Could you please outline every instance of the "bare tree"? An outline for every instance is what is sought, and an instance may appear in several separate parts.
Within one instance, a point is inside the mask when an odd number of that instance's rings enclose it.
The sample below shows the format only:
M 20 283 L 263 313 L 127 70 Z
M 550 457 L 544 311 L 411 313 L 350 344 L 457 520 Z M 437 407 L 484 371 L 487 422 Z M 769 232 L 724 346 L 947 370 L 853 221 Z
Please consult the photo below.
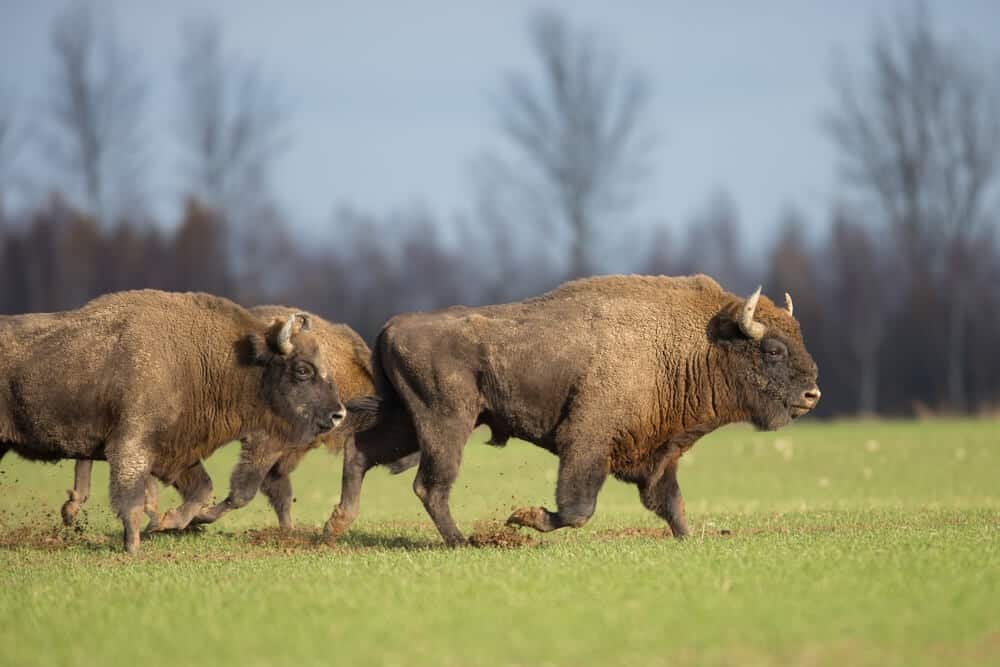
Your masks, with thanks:
M 536 74 L 515 73 L 508 76 L 496 104 L 501 130 L 514 154 L 510 159 L 495 157 L 492 162 L 496 176 L 491 187 L 515 187 L 517 200 L 528 206 L 527 222 L 541 225 L 544 231 L 568 234 L 568 272 L 577 276 L 589 272 L 601 226 L 620 224 L 636 198 L 646 168 L 651 136 L 647 122 L 648 90 L 645 79 L 634 70 L 626 68 L 598 36 L 574 27 L 560 14 L 545 12 L 536 14 L 529 23 L 530 42 L 540 70 Z M 525 222 L 520 211 L 515 214 Z
M 234 285 L 226 262 L 225 229 L 213 210 L 204 207 L 196 199 L 192 198 L 186 202 L 184 218 L 174 234 L 174 255 L 175 265 L 171 272 L 174 283 L 171 288 L 180 291 L 204 291 L 233 298 Z
M 286 109 L 280 104 L 276 88 L 254 63 L 242 63 L 225 53 L 220 26 L 215 20 L 203 19 L 186 24 L 183 36 L 183 49 L 178 68 L 178 80 L 181 96 L 181 118 L 179 137 L 185 152 L 184 172 L 188 191 L 212 208 L 225 219 L 243 219 L 255 209 L 269 205 L 268 180 L 270 166 L 284 145 Z
M 146 90 L 136 54 L 125 49 L 106 20 L 98 21 L 92 6 L 83 2 L 71 4 L 53 23 L 52 42 L 56 64 L 49 107 L 54 129 L 49 142 L 49 154 L 83 196 L 86 207 L 100 221 L 105 221 L 125 207 L 137 205 L 142 194 L 143 121 L 145 112 Z
M 738 292 L 746 291 L 748 284 L 744 241 L 741 232 L 742 227 L 735 201 L 726 190 L 718 190 L 711 194 L 703 208 L 697 212 L 688 224 L 687 237 L 682 256 L 678 262 L 681 273 L 706 273 L 714 277 L 726 288 Z
M 828 129 L 840 153 L 842 170 L 847 183 L 874 206 L 902 249 L 902 270 L 907 274 L 929 271 L 947 294 L 942 328 L 947 340 L 947 381 L 949 402 L 954 409 L 965 409 L 965 338 L 970 311 L 969 288 L 982 272 L 975 259 L 975 248 L 995 222 L 994 197 L 1000 184 L 1000 90 L 995 72 L 985 61 L 979 60 L 965 43 L 946 41 L 936 33 L 928 13 L 922 7 L 910 13 L 898 15 L 892 27 L 879 26 L 868 51 L 868 68 L 860 78 L 844 68 L 835 81 L 839 101 L 828 117 Z
M 832 343 L 844 350 L 845 354 L 836 356 L 842 360 L 839 368 L 832 368 L 834 373 L 842 370 L 856 381 L 855 389 L 857 398 L 855 407 L 861 414 L 874 415 L 879 407 L 880 350 L 883 345 L 891 314 L 890 303 L 890 269 L 885 262 L 885 250 L 880 247 L 869 226 L 853 220 L 843 208 L 835 210 L 827 247 L 827 255 L 829 304 L 836 304 L 837 316 L 829 330 L 840 332 Z

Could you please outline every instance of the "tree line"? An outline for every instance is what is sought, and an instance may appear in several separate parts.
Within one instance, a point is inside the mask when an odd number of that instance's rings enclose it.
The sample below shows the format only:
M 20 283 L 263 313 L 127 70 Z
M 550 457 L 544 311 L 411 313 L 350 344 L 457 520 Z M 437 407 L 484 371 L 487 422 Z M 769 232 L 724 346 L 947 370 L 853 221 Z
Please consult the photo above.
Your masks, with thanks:
M 527 32 L 537 68 L 503 77 L 495 98 L 498 147 L 475 160 L 475 184 L 464 213 L 445 220 L 415 205 L 378 215 L 349 207 L 335 211 L 327 240 L 297 238 L 270 193 L 268 170 L 285 143 L 288 110 L 280 105 L 276 86 L 256 65 L 228 54 L 218 23 L 196 20 L 185 27 L 177 73 L 185 203 L 178 220 L 151 220 L 143 190 L 144 79 L 114 33 L 103 32 L 87 4 L 73 4 L 51 26 L 54 72 L 46 115 L 35 126 L 20 119 L 10 97 L 0 99 L 0 314 L 70 309 L 104 292 L 142 287 L 210 291 L 247 304 L 288 303 L 352 325 L 370 342 L 385 319 L 398 312 L 506 301 L 540 293 L 571 277 L 606 271 L 673 274 L 708 273 L 730 290 L 746 294 L 760 282 L 775 300 L 790 291 L 808 345 L 819 365 L 824 396 L 819 412 L 825 415 L 995 411 L 1000 402 L 1000 358 L 991 348 L 1000 338 L 1000 208 L 1000 81 L 987 56 L 939 34 L 931 16 L 919 6 L 876 25 L 868 50 L 858 62 L 841 62 L 831 81 L 836 97 L 822 128 L 836 147 L 842 175 L 838 195 L 824 219 L 811 219 L 791 208 L 784 213 L 771 240 L 749 237 L 737 204 L 724 190 L 713 194 L 683 229 L 638 224 L 634 211 L 653 161 L 657 132 L 648 112 L 649 84 L 641 72 L 629 67 L 603 37 L 551 12 L 532 16 Z M 31 149 L 41 153 L 57 186 L 27 209 L 4 214 L 3 194 L 18 184 L 17 158 Z

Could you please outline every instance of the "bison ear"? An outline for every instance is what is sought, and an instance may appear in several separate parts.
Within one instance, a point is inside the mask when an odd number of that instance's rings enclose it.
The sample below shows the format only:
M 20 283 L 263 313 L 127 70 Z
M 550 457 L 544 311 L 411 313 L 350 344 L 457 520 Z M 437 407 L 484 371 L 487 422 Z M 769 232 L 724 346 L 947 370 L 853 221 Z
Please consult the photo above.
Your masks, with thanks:
M 262 365 L 268 365 L 279 352 L 276 343 L 278 335 L 285 321 L 279 318 L 272 318 L 263 334 L 257 333 L 249 334 L 246 338 L 247 353 L 251 363 Z
M 249 355 L 249 360 L 253 363 L 259 365 L 266 365 L 270 362 L 274 355 L 265 337 L 253 332 L 246 339 Z
M 708 326 L 708 339 L 714 343 L 731 342 L 741 340 L 745 340 L 747 338 L 740 327 L 739 322 L 728 312 L 722 311 L 710 320 Z

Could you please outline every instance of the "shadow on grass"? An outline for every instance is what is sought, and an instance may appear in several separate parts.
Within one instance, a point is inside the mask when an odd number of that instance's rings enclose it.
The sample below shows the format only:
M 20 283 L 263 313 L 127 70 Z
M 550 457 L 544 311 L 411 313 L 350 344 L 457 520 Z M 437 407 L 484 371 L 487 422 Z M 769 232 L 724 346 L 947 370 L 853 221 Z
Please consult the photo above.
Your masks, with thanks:
M 340 550 L 389 549 L 421 550 L 444 547 L 438 540 L 407 535 L 394 535 L 353 530 L 342 536 L 334 543 L 329 544 L 324 540 L 322 531 L 312 528 L 296 528 L 288 530 L 275 527 L 246 529 L 240 532 L 213 532 L 209 539 L 225 541 L 229 545 L 241 549 L 249 546 L 256 550 L 288 553 L 292 551 L 303 551 L 310 550 L 334 552 Z
M 388 535 L 363 531 L 351 530 L 339 538 L 334 545 L 334 549 L 338 547 L 352 549 L 400 549 L 413 550 L 442 549 L 446 548 L 440 539 L 436 539 L 398 535 Z

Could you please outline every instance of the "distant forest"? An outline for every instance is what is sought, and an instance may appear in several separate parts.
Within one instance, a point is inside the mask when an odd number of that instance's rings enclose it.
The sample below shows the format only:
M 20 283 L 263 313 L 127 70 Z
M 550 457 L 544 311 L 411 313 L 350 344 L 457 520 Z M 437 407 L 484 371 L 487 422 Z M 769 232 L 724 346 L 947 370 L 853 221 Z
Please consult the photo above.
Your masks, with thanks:
M 370 342 L 384 321 L 398 312 L 513 300 L 540 293 L 567 279 L 594 273 L 607 243 L 625 249 L 613 268 L 622 273 L 671 274 L 706 273 L 743 296 L 760 284 L 775 302 L 791 292 L 806 342 L 820 369 L 821 415 L 956 413 L 997 413 L 1000 405 L 1000 83 L 994 58 L 940 35 L 930 14 L 919 8 L 874 26 L 869 50 L 852 63 L 842 63 L 830 81 L 837 94 L 822 128 L 839 152 L 842 194 L 822 222 L 788 210 L 774 239 L 757 240 L 739 218 L 738 203 L 719 191 L 682 232 L 636 224 L 631 215 L 651 165 L 647 83 L 598 37 L 559 14 L 539 13 L 528 22 L 528 39 L 538 68 L 505 77 L 495 98 L 497 127 L 509 151 L 481 157 L 472 200 L 458 220 L 442 220 L 414 206 L 384 217 L 352 209 L 337 210 L 325 241 L 298 239 L 268 190 L 268 170 L 282 144 L 288 110 L 273 103 L 272 85 L 252 63 L 228 59 L 219 24 L 203 21 L 187 26 L 177 74 L 184 101 L 177 141 L 187 159 L 182 168 L 188 193 L 180 220 L 153 220 L 144 201 L 137 158 L 141 152 L 146 85 L 129 54 L 99 23 L 89 5 L 75 3 L 52 24 L 53 77 L 46 115 L 28 122 L 0 91 L 0 314 L 67 310 L 105 292 L 145 287 L 212 292 L 248 305 L 280 302 L 350 325 Z M 51 166 L 52 182 L 62 184 L 23 209 L 4 212 L 4 194 L 20 186 L 19 159 L 33 150 Z

